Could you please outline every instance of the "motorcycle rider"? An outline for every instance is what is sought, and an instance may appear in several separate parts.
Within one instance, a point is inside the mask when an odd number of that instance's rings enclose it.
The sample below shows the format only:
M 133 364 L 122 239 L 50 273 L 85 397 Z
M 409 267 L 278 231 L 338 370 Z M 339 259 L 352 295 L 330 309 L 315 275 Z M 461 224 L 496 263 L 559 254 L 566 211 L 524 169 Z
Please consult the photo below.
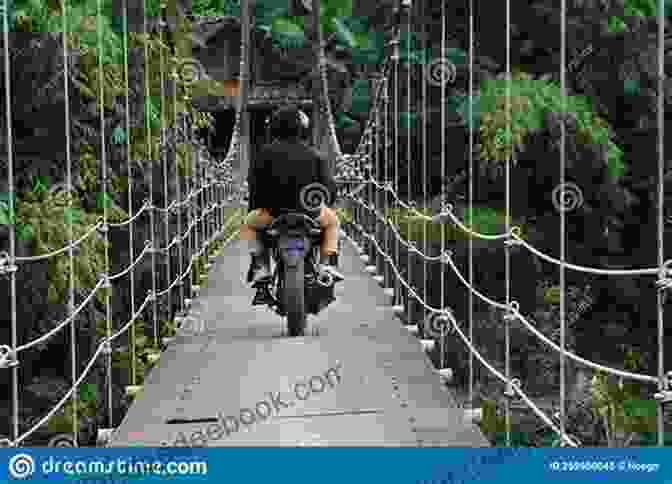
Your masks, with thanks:
M 240 234 L 241 240 L 247 241 L 251 258 L 251 262 L 247 277 L 247 282 L 258 288 L 271 279 L 270 262 L 270 252 L 258 238 L 257 230 L 269 225 L 280 212 L 291 211 L 303 213 L 308 212 L 300 200 L 302 189 L 312 184 L 318 183 L 328 191 L 329 198 L 320 209 L 318 220 L 322 229 L 322 238 L 320 248 L 320 270 L 328 272 L 332 275 L 334 282 L 344 281 L 344 277 L 338 270 L 338 239 L 339 225 L 335 211 L 326 205 L 333 205 L 336 198 L 336 185 L 328 169 L 327 160 L 303 140 L 308 136 L 309 118 L 304 112 L 292 106 L 280 108 L 272 115 L 270 129 L 273 142 L 261 148 L 255 159 L 251 160 L 248 176 L 249 200 L 248 215 L 241 226 Z

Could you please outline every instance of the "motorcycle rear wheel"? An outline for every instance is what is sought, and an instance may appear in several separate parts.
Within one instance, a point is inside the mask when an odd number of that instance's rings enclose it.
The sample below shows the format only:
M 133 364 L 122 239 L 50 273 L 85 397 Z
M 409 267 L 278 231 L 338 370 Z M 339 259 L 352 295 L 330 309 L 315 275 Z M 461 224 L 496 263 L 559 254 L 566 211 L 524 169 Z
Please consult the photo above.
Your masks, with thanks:
M 304 261 L 300 260 L 296 267 L 290 269 L 285 267 L 284 272 L 283 301 L 287 319 L 288 333 L 289 337 L 303 336 L 305 331 L 307 319 L 305 296 L 305 284 Z

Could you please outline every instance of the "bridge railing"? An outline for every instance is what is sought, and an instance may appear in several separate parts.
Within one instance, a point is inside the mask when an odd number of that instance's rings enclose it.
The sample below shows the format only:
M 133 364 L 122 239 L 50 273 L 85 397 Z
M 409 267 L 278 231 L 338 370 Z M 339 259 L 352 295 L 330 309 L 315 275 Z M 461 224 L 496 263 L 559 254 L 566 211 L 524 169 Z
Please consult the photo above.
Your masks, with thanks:
M 188 112 L 178 117 L 178 73 L 175 65 L 168 76 L 164 48 L 160 51 L 160 78 L 160 144 L 152 146 L 149 109 L 145 110 L 147 149 L 150 161 L 141 166 L 149 176 L 149 196 L 139 210 L 134 214 L 132 172 L 130 137 L 131 128 L 129 100 L 127 4 L 123 2 L 124 33 L 125 135 L 127 171 L 128 219 L 112 223 L 109 218 L 111 192 L 107 149 L 103 83 L 99 82 L 100 144 L 99 163 L 102 168 L 101 193 L 104 202 L 102 217 L 93 225 L 85 228 L 83 235 L 76 239 L 73 231 L 74 217 L 66 217 L 70 242 L 46 253 L 28 256 L 16 256 L 17 232 L 14 223 L 10 223 L 9 251 L 0 252 L 0 276 L 8 278 L 10 291 L 11 342 L 0 341 L 0 372 L 11 377 L 11 437 L 0 438 L 0 446 L 23 446 L 59 412 L 63 413 L 68 406 L 73 432 L 51 438 L 50 446 L 80 446 L 80 417 L 84 411 L 79 395 L 84 382 L 94 377 L 94 368 L 97 363 L 104 367 L 106 398 L 92 402 L 99 411 L 106 406 L 107 428 L 99 431 L 99 435 L 108 437 L 122 416 L 113 414 L 114 395 L 113 360 L 123 348 L 120 343 L 126 338 L 130 347 L 130 385 L 126 386 L 126 396 L 132 398 L 141 387 L 136 383 L 145 376 L 137 374 L 138 349 L 137 327 L 140 321 L 153 320 L 152 342 L 143 355 L 152 366 L 159 359 L 160 350 L 171 338 L 162 338 L 165 328 L 159 326 L 160 303 L 168 308 L 166 317 L 170 320 L 176 308 L 175 322 L 179 324 L 181 317 L 199 291 L 199 273 L 211 265 L 215 245 L 220 248 L 235 237 L 243 212 L 239 205 L 246 193 L 231 168 L 237 154 L 237 128 L 227 158 L 219 164 L 212 160 L 194 135 L 193 123 L 194 119 L 189 96 L 184 99 Z M 69 260 L 68 315 L 47 332 L 31 341 L 19 341 L 17 326 L 17 273 L 35 261 L 52 261 L 65 256 Z M 55 342 L 55 338 L 69 328 L 71 372 L 69 389 L 44 416 L 21 423 L 20 368 L 27 352 Z M 93 288 L 75 288 L 75 259 L 93 255 L 81 250 L 83 243 L 92 238 L 104 239 L 104 264 Z M 96 343 L 91 355 L 82 355 L 82 348 L 77 345 L 85 310 L 102 294 L 106 316 L 104 334 Z M 73 209 L 74 192 L 71 152 L 72 139 L 69 58 L 72 54 L 67 35 L 62 35 L 63 43 L 67 172 L 64 189 L 70 194 L 68 208 Z M 112 291 L 127 276 L 130 292 L 130 320 L 114 325 L 111 306 Z M 21 68 L 10 64 L 8 12 L 4 9 L 4 80 L 6 119 L 12 120 L 12 102 L 11 69 Z M 115 230 L 128 231 L 129 264 L 110 274 L 110 248 L 121 252 L 127 248 L 110 245 L 110 233 Z M 16 197 L 12 123 L 6 125 L 9 198 L 9 213 L 14 214 Z M 151 288 L 137 308 L 135 271 L 146 256 L 151 256 Z M 180 137 L 192 148 L 191 156 L 180 165 L 177 156 L 171 162 L 168 155 Z M 149 103 L 151 58 L 145 41 L 145 104 Z M 102 32 L 98 31 L 98 78 L 104 80 Z M 137 255 L 134 240 L 148 225 L 151 236 Z M 165 266 L 166 288 L 157 287 L 157 277 L 161 275 L 161 265 Z M 83 301 L 75 301 L 75 289 L 86 289 L 88 293 Z M 166 113 L 168 101 L 172 101 L 173 121 L 168 123 Z M 153 197 L 162 190 L 163 206 L 158 206 Z M 61 4 L 63 19 L 68 17 L 67 1 Z M 162 180 L 153 179 L 155 170 L 164 175 Z M 178 273 L 171 276 L 171 265 L 179 267 Z M 97 16 L 101 23 L 103 16 L 99 2 Z M 62 32 L 69 33 L 64 19 Z M 175 192 L 176 199 L 171 201 L 171 191 Z M 162 221 L 164 233 L 159 237 Z M 162 181 L 163 187 L 155 185 Z
M 429 144 L 441 143 L 441 178 L 446 179 L 446 148 L 451 143 L 446 134 L 446 78 L 440 78 L 442 119 L 440 139 L 428 139 L 427 106 L 427 84 L 437 85 L 430 69 L 438 62 L 446 63 L 446 59 L 436 59 L 421 82 L 422 101 L 420 106 L 411 106 L 411 68 L 407 70 L 407 111 L 422 112 L 423 169 L 421 174 L 412 173 L 410 161 L 406 173 L 400 172 L 399 153 L 400 85 L 399 38 L 392 46 L 397 48 L 386 61 L 379 84 L 382 90 L 373 103 L 365 133 L 357 151 L 342 163 L 340 193 L 348 208 L 342 219 L 348 237 L 357 248 L 368 272 L 385 290 L 399 314 L 406 314 L 407 329 L 420 337 L 424 347 L 429 350 L 439 341 L 441 358 L 437 371 L 443 378 L 452 378 L 454 371 L 443 367 L 447 341 L 459 341 L 467 348 L 469 355 L 469 402 L 474 402 L 474 358 L 503 384 L 507 445 L 511 445 L 511 411 L 514 401 L 522 401 L 557 437 L 554 445 L 581 446 L 580 438 L 567 432 L 566 363 L 568 359 L 591 369 L 626 380 L 658 386 L 649 396 L 656 406 L 658 446 L 664 445 L 663 407 L 672 400 L 672 372 L 665 372 L 663 366 L 663 293 L 672 286 L 672 261 L 663 261 L 662 234 L 659 238 L 659 267 L 616 270 L 566 263 L 564 248 L 559 259 L 547 254 L 526 240 L 520 227 L 511 226 L 510 208 L 511 190 L 509 175 L 512 159 L 506 159 L 506 193 L 507 205 L 506 230 L 498 234 L 484 234 L 474 229 L 473 220 L 460 220 L 443 187 L 439 210 L 429 215 L 427 149 Z M 650 375 L 621 370 L 597 363 L 568 350 L 566 344 L 566 317 L 563 309 L 566 290 L 564 275 L 566 270 L 599 276 L 655 276 L 658 296 L 658 341 L 659 375 Z M 511 251 L 523 249 L 535 257 L 559 267 L 561 284 L 560 344 L 544 334 L 517 301 L 511 299 Z M 517 323 L 558 354 L 560 361 L 560 380 L 559 411 L 550 415 L 528 395 L 523 382 L 511 372 L 511 326 Z M 473 283 L 473 239 L 504 245 L 506 272 L 506 301 L 498 301 L 480 291 Z M 499 371 L 474 344 L 474 297 L 501 313 L 505 332 L 505 371 Z M 439 254 L 430 254 L 427 229 L 430 224 L 451 224 L 468 238 L 469 273 L 457 265 L 455 254 L 446 246 L 445 231 L 441 230 L 441 248 Z M 456 319 L 444 286 L 445 276 L 452 273 L 469 293 L 468 329 Z M 423 224 L 422 242 L 403 238 L 400 209 Z M 428 301 L 428 285 L 439 281 L 428 279 L 428 264 L 440 264 L 440 306 L 432 306 Z M 423 208 L 411 199 L 404 200 L 400 193 L 400 185 L 410 188 L 419 175 L 424 188 Z M 473 108 L 473 9 L 470 20 L 469 105 Z M 663 157 L 660 145 L 659 225 L 662 231 L 662 189 Z M 474 134 L 470 126 L 469 173 L 473 172 Z M 411 153 L 411 130 L 407 129 L 407 161 L 420 154 Z M 446 13 L 444 1 L 442 51 L 446 51 Z M 473 214 L 473 185 L 470 185 L 468 214 Z M 411 274 L 418 259 L 422 264 L 422 276 Z M 560 168 L 563 187 L 565 161 L 563 152 Z M 422 317 L 411 311 L 411 306 L 421 307 Z M 405 11 L 409 31 L 413 13 Z M 662 83 L 658 92 L 661 112 L 663 91 Z M 563 222 L 561 247 L 564 247 L 565 227 Z M 665 129 L 659 116 L 659 134 Z M 663 38 L 661 34 L 658 49 L 663 50 Z M 560 199 L 564 201 L 566 192 L 562 189 Z M 420 15 L 419 22 L 428 17 Z M 510 65 L 506 67 L 510 79 Z M 659 22 L 665 22 L 659 13 Z M 564 222 L 564 210 L 560 210 Z

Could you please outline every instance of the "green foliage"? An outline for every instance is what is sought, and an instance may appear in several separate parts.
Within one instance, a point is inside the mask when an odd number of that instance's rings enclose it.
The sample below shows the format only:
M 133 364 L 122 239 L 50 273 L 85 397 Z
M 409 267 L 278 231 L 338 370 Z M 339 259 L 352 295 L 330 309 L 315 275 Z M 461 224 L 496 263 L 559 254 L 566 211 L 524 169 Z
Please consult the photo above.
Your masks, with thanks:
M 352 223 L 354 219 L 351 210 L 343 207 L 336 208 L 336 215 L 341 225 L 346 225 Z
M 84 417 L 95 418 L 97 410 L 97 388 L 95 384 L 83 384 L 78 388 L 77 411 L 78 421 Z M 74 411 L 74 407 L 70 398 L 60 410 L 55 413 L 47 422 L 47 428 L 50 433 L 71 433 L 73 428 Z
M 512 155 L 513 149 L 522 150 L 528 134 L 543 127 L 545 113 L 561 113 L 563 108 L 559 85 L 550 81 L 535 80 L 523 73 L 512 76 L 510 85 L 511 119 L 507 119 L 506 97 L 508 81 L 499 79 L 485 81 L 479 99 L 481 146 L 481 159 L 502 162 Z M 611 140 L 611 134 L 607 123 L 595 113 L 588 98 L 580 96 L 566 96 L 567 112 L 575 116 L 579 133 L 577 141 L 605 146 L 607 150 L 607 168 L 611 177 L 616 180 L 621 177 L 625 169 L 622 159 L 623 152 Z
M 622 17 L 616 16 L 611 16 L 608 20 L 608 30 L 613 33 L 629 31 L 630 30 L 624 20 L 626 17 L 640 17 L 640 18 L 657 16 L 657 12 L 658 0 L 626 0 Z M 664 16 L 669 18 L 672 14 L 672 0 L 664 0 Z
M 210 131 L 214 132 L 214 128 L 215 122 L 213 115 L 207 112 L 195 112 L 194 115 L 194 120 L 193 125 L 195 129 L 207 129 Z
M 9 32 L 14 31 L 16 19 L 16 8 L 14 0 L 3 0 L 0 4 L 0 31 L 4 31 L 4 25 L 5 7 L 7 4 L 7 14 L 8 30 Z
M 422 64 L 420 65 L 425 65 L 432 61 L 431 49 L 420 49 L 418 40 L 417 39 L 417 32 L 402 30 L 400 34 L 400 38 L 399 51 L 400 61 L 404 66 Z
M 97 0 L 68 0 L 67 5 L 67 18 L 66 27 L 67 31 L 75 34 L 76 43 L 83 49 L 97 49 L 99 41 L 99 33 L 103 48 L 103 64 L 123 62 L 123 54 L 121 40 L 112 26 L 112 0 L 102 0 L 101 13 L 100 19 L 97 15 L 98 11 Z M 56 3 L 45 0 L 16 0 L 16 16 L 24 18 L 23 23 L 30 26 L 30 32 L 51 32 L 56 33 L 63 32 L 63 22 L 61 6 Z
M 640 382 L 620 381 L 604 372 L 598 371 L 593 378 L 591 389 L 594 413 L 602 419 L 607 435 L 609 447 L 616 447 L 627 446 L 635 433 L 650 433 L 656 431 L 656 401 L 641 399 L 642 390 Z M 644 355 L 628 348 L 625 355 L 625 366 L 627 370 L 636 372 L 642 364 Z
M 72 199 L 73 208 L 79 210 L 80 216 L 72 225 L 73 239 L 80 239 L 98 220 L 99 215 L 82 211 L 78 200 L 67 192 L 45 193 L 30 192 L 17 201 L 17 220 L 32 227 L 36 253 L 41 254 L 52 252 L 69 244 L 69 231 L 66 224 L 69 200 Z M 74 258 L 74 285 L 79 288 L 93 288 L 104 269 L 104 259 L 105 241 L 93 236 L 89 236 L 79 244 L 79 253 Z M 70 263 L 66 253 L 48 260 L 48 301 L 53 304 L 67 300 L 68 296 Z M 97 301 L 104 303 L 104 290 L 100 289 L 96 294 Z
M 95 192 L 97 187 L 97 161 L 95 148 L 89 144 L 82 144 L 80 148 L 80 177 L 82 188 L 87 192 Z
M 9 193 L 0 193 L 0 225 L 14 225 L 15 227 L 16 238 L 19 240 L 30 240 L 34 234 L 31 226 L 21 223 L 17 223 L 16 218 L 16 196 L 13 197 L 14 207 L 13 211 L 10 207 Z
M 486 400 L 481 401 L 482 418 L 479 424 L 481 429 L 491 441 L 494 440 L 501 440 L 503 435 L 505 439 L 506 426 L 505 417 L 499 414 L 497 402 L 494 400 Z M 502 445 L 500 443 L 495 445 Z
M 560 286 L 552 286 L 544 289 L 544 302 L 547 304 L 560 304 L 561 290 Z
M 153 340 L 144 335 L 144 326 L 141 320 L 136 320 L 135 325 L 135 353 L 136 385 L 142 385 L 143 382 L 149 368 L 145 356 L 148 350 L 153 347 Z M 122 350 L 116 348 L 112 353 L 112 369 L 125 370 L 130 373 L 132 369 L 132 358 L 130 346 Z M 98 330 L 99 337 L 106 336 L 105 325 L 105 321 L 101 321 Z
M 641 92 L 640 88 L 640 84 L 638 80 L 629 78 L 623 81 L 624 85 L 624 93 L 628 96 L 633 96 L 638 94 Z
M 271 20 L 271 30 L 274 45 L 277 48 L 300 48 L 304 46 L 306 42 L 303 23 L 303 17 L 276 17 Z
M 143 320 L 137 319 L 134 324 L 135 328 L 135 356 L 136 382 L 133 384 L 142 385 L 149 369 L 153 366 L 150 356 L 157 353 L 157 349 L 154 345 L 154 337 L 145 335 L 145 324 Z M 132 369 L 131 344 L 129 340 L 129 346 L 125 348 L 118 348 L 113 351 L 112 356 L 112 367 L 115 369 L 126 370 L 130 373 Z M 173 322 L 165 321 L 159 321 L 159 338 L 164 337 L 174 336 L 175 332 L 175 326 Z M 98 321 L 96 328 L 97 336 L 100 338 L 106 337 L 107 333 L 106 321 Z M 129 330 L 128 335 L 130 341 L 131 333 Z
M 474 129 L 478 129 L 480 121 L 479 102 L 481 96 L 474 95 L 471 104 L 471 116 L 470 118 L 469 95 L 456 95 L 448 98 L 448 109 L 459 114 L 468 129 L 472 129 L 472 123 Z
M 193 148 L 190 144 L 184 143 L 180 143 L 176 145 L 176 159 L 178 175 L 181 176 L 191 176 L 193 171 L 192 172 L 193 163 L 192 165 Z
M 353 81 L 352 92 L 352 104 L 350 110 L 351 113 L 363 115 L 368 113 L 370 106 L 370 87 L 368 79 L 356 79 Z
M 397 224 L 400 235 L 405 239 L 419 242 L 424 240 L 425 234 L 428 241 L 436 242 L 441 240 L 442 234 L 446 241 L 467 240 L 471 236 L 450 221 L 443 223 L 432 223 L 421 218 L 411 211 L 404 209 L 389 209 L 386 216 L 391 219 Z M 481 234 L 494 235 L 502 232 L 506 222 L 505 214 L 489 207 L 474 207 L 471 213 L 467 207 L 460 217 L 464 225 Z M 433 216 L 432 210 L 420 208 L 416 210 L 426 216 Z M 470 226 L 469 220 L 470 212 L 473 219 Z
M 354 121 L 344 112 L 339 112 L 334 115 L 335 121 L 335 127 L 338 129 L 346 129 L 351 127 L 354 125 Z
M 192 15 L 197 16 L 240 16 L 240 0 L 192 0 Z
M 192 272 L 193 276 L 192 280 L 192 284 L 197 285 L 199 284 L 200 280 L 207 272 L 205 268 L 205 263 L 208 261 L 202 256 L 196 256 L 193 261 Z
M 321 0 L 320 5 L 320 16 L 322 31 L 326 34 L 335 33 L 338 27 L 336 21 L 338 19 L 347 19 L 352 17 L 352 0 Z

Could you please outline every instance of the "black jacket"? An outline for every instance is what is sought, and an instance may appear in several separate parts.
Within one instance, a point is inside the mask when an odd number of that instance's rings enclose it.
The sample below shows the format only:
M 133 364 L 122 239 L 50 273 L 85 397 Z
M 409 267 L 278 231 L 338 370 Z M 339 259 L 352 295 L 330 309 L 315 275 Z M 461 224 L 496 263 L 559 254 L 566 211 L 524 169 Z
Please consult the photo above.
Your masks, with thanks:
M 249 200 L 249 211 L 261 208 L 269 209 L 273 217 L 285 210 L 305 212 L 300 202 L 300 194 L 302 188 L 312 183 L 319 183 L 328 189 L 330 197 L 326 205 L 332 207 L 336 200 L 336 184 L 330 175 L 327 160 L 314 149 L 299 142 L 277 141 L 263 147 L 255 158 L 251 160 L 248 178 Z

